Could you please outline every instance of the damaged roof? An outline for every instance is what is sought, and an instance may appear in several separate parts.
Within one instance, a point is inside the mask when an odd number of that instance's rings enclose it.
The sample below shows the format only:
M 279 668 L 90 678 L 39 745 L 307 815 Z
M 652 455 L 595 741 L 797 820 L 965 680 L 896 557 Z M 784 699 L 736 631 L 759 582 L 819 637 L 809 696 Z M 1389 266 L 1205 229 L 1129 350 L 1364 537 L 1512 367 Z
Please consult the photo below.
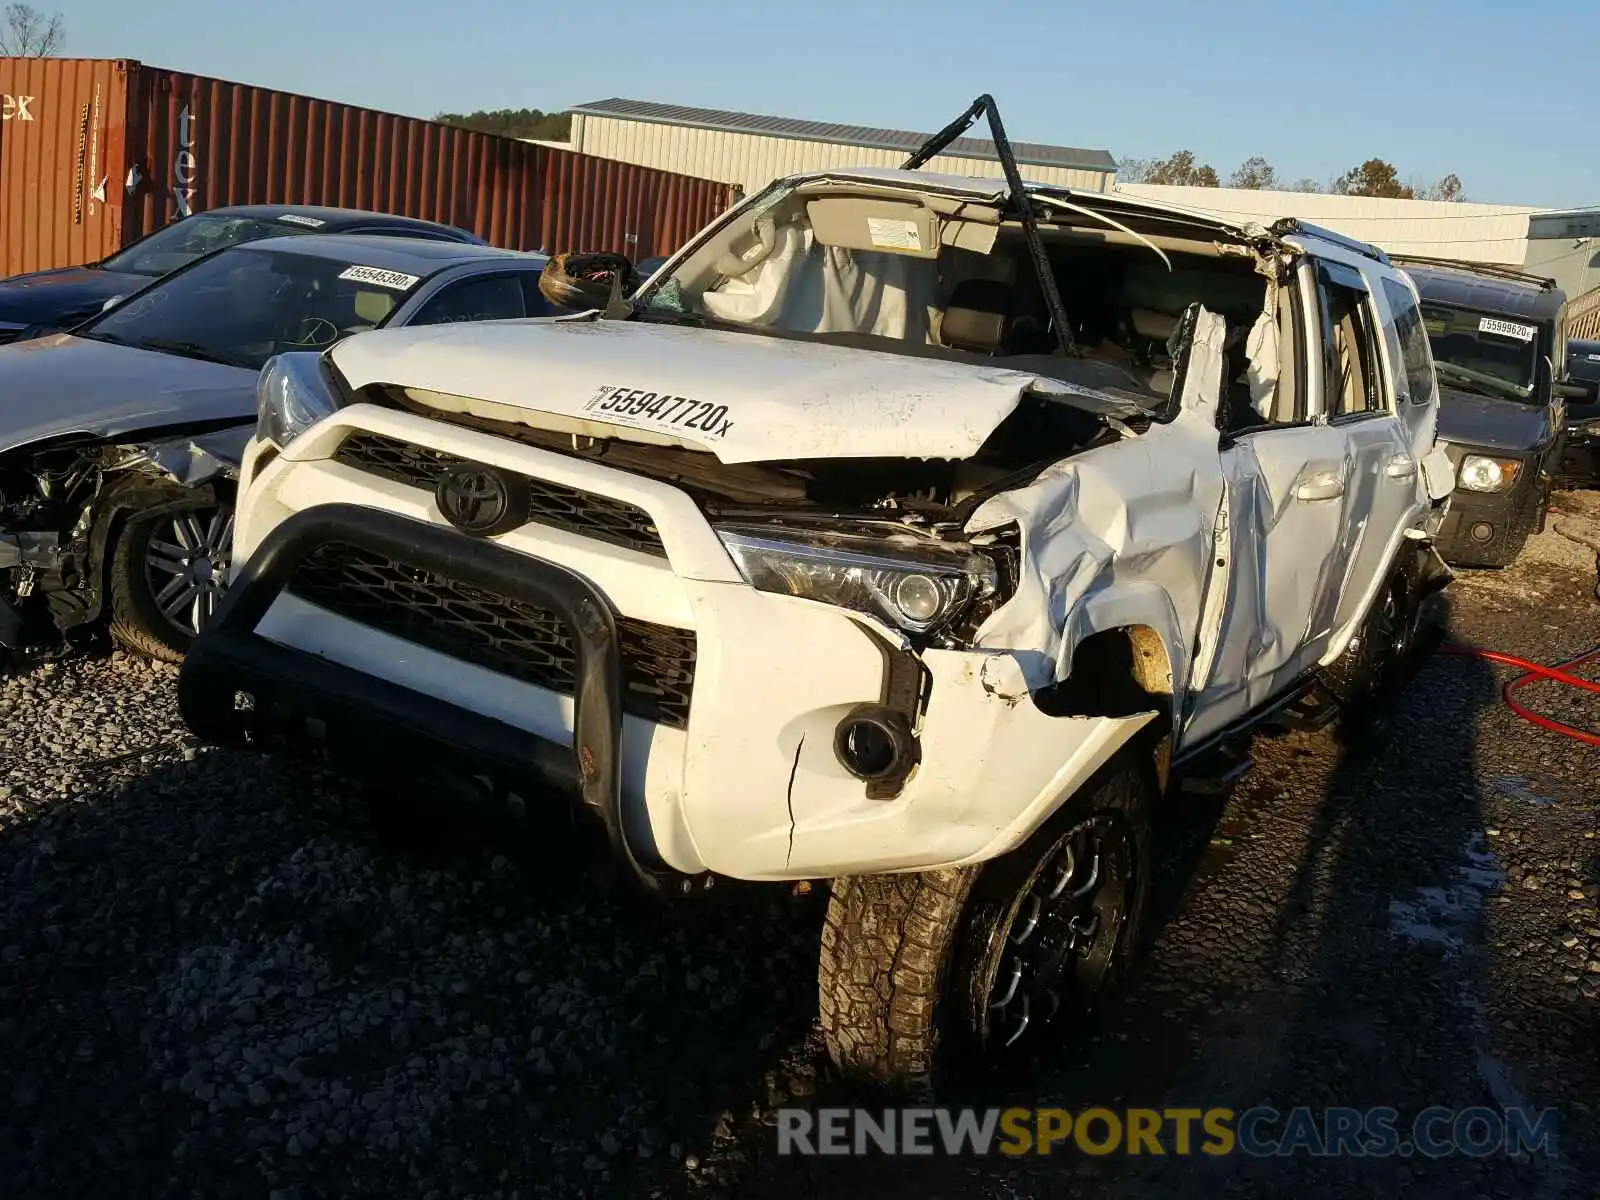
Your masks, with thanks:
M 570 113 L 772 137 L 788 138 L 911 153 L 927 142 L 929 134 L 716 110 L 618 98 L 613 98 L 573 107 Z M 1108 151 L 1012 141 L 1012 147 L 1018 164 L 1114 173 L 1117 165 Z M 965 137 L 957 139 L 940 153 L 956 157 L 990 160 L 998 158 L 993 142 L 986 139 Z

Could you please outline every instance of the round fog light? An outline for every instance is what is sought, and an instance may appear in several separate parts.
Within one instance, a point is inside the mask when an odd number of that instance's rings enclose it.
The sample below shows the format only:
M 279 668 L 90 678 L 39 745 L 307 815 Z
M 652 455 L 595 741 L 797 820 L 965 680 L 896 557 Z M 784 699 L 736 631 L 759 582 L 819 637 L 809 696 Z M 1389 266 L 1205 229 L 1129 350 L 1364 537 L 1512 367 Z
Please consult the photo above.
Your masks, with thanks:
M 1470 535 L 1474 540 L 1481 543 L 1492 540 L 1494 533 L 1494 529 L 1489 523 L 1479 522 L 1471 526 Z
M 943 605 L 943 596 L 937 582 L 927 575 L 907 575 L 900 578 L 893 587 L 892 598 L 895 605 L 909 620 L 922 624 L 930 622 L 937 617 Z
M 892 768 L 895 758 L 893 741 L 883 726 L 867 721 L 855 721 L 847 726 L 842 737 L 842 751 L 849 764 L 857 774 L 870 778 L 881 776 Z
M 914 738 L 904 715 L 883 705 L 864 705 L 851 712 L 836 726 L 834 746 L 837 759 L 853 776 L 870 782 L 892 776 L 898 771 L 908 768 L 908 759 L 914 761 L 916 757 Z

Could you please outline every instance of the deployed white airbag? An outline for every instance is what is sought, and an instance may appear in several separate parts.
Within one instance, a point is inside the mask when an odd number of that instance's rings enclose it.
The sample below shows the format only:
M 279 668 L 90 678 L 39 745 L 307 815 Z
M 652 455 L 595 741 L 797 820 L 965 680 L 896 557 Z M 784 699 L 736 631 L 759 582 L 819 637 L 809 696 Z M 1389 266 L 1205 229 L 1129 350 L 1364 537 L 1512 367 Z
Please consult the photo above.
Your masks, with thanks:
M 722 320 L 800 333 L 855 333 L 923 344 L 929 341 L 929 311 L 936 306 L 938 275 L 935 262 L 895 253 L 819 245 L 808 226 L 798 222 L 775 229 L 771 253 L 747 252 L 747 257 L 728 256 L 718 268 L 736 268 L 750 264 L 743 274 L 728 276 L 718 289 L 704 293 L 700 301 L 711 316 Z

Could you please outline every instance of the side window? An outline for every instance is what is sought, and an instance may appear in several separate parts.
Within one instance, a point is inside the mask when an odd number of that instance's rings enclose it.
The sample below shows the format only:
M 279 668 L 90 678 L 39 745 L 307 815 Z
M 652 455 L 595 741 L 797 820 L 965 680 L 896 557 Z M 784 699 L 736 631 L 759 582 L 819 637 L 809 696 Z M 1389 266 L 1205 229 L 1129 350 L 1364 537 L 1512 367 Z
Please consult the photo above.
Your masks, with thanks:
M 552 315 L 555 311 L 539 289 L 540 271 L 522 272 L 519 277 L 521 281 L 525 300 L 526 315 L 530 317 L 540 317 Z
M 1230 325 L 1223 402 L 1218 411 L 1219 427 L 1226 437 L 1306 423 L 1308 412 L 1304 376 L 1300 366 L 1304 357 L 1305 334 L 1301 300 L 1302 292 L 1297 280 L 1292 278 L 1268 290 L 1269 316 L 1260 316 L 1252 323 Z
M 527 315 L 522 287 L 518 277 L 510 273 L 473 278 L 449 285 L 425 304 L 407 324 L 420 325 L 498 320 L 520 318 Z
M 1409 400 L 1414 403 L 1425 403 L 1431 398 L 1434 384 L 1433 364 L 1426 330 L 1416 301 L 1410 291 L 1394 280 L 1385 278 L 1383 282 L 1384 294 L 1395 320 L 1395 329 L 1401 350 L 1403 371 Z
M 1317 271 L 1323 338 L 1323 391 L 1326 414 L 1332 419 L 1356 417 L 1385 410 L 1376 326 L 1368 292 L 1359 273 L 1337 264 L 1320 262 Z

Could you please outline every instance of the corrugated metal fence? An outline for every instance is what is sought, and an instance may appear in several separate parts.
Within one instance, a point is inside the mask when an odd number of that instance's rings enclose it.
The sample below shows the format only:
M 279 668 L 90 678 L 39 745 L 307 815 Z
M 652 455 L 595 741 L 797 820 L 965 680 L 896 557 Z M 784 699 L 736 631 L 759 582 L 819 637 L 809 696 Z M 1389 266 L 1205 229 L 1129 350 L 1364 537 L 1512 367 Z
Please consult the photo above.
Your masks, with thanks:
M 96 260 L 185 213 L 240 203 L 300 203 L 371 209 L 436 220 L 470 229 L 495 244 L 516 249 L 608 249 L 643 257 L 672 251 L 732 202 L 729 187 L 715 182 L 581 155 L 393 114 L 123 61 L 0 58 L 0 90 L 7 106 L 0 162 L 0 266 L 6 274 Z

